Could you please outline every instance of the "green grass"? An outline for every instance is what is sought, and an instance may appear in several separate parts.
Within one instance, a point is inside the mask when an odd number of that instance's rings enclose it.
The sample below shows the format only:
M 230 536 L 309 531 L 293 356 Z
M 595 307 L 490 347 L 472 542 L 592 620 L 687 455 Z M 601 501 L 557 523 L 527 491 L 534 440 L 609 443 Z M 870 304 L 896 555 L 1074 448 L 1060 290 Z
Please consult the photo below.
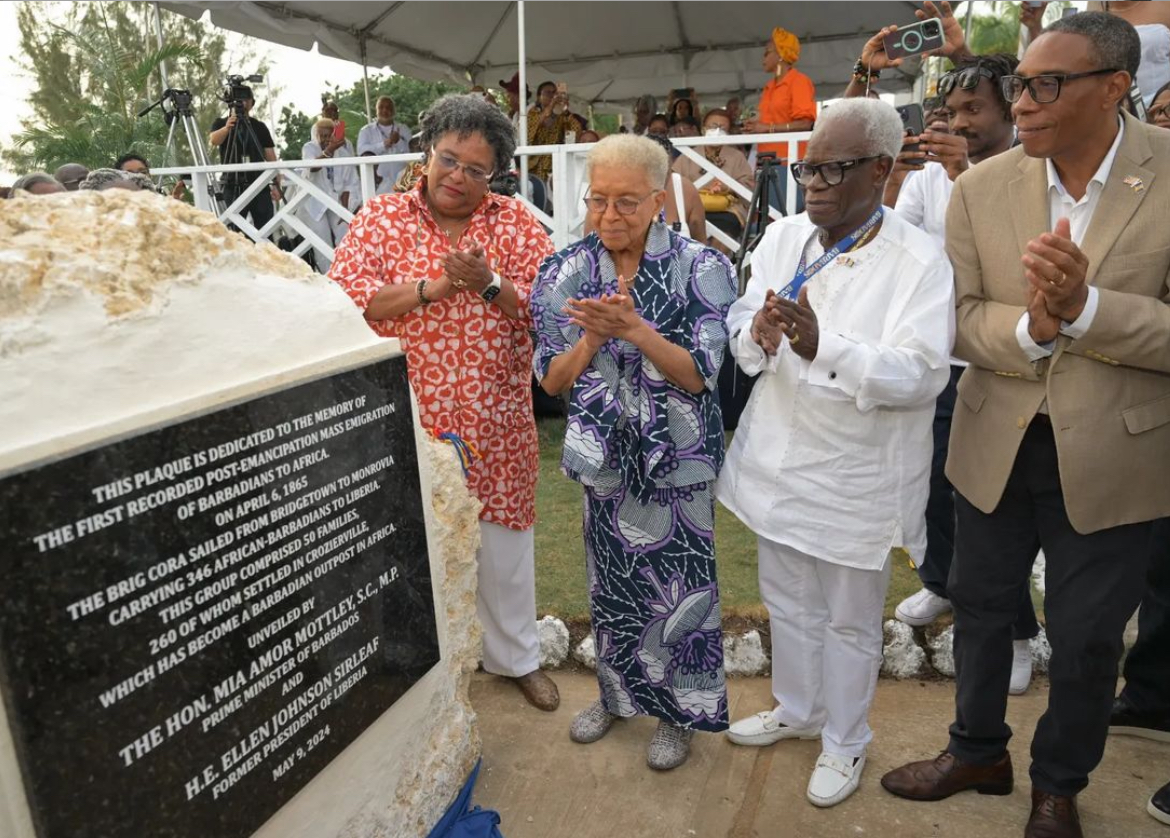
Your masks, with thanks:
M 557 418 L 538 419 L 540 446 L 540 475 L 537 490 L 537 522 L 535 533 L 537 605 L 538 615 L 553 614 L 567 620 L 585 619 L 589 616 L 582 534 L 582 503 L 580 486 L 561 474 L 559 469 L 565 421 Z M 756 564 L 756 537 L 723 506 L 716 504 L 716 563 L 722 610 L 725 616 L 764 620 L 767 616 L 760 601 Z M 891 618 L 898 601 L 920 589 L 920 581 L 903 556 L 895 562 L 886 604 L 886 617 Z

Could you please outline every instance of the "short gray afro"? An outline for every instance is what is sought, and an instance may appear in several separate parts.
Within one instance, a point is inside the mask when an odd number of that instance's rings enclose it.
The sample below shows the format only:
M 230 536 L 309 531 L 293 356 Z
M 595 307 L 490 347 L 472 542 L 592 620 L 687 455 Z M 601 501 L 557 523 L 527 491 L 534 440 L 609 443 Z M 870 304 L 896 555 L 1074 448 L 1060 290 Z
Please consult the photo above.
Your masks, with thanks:
M 858 151 L 863 156 L 886 156 L 894 159 L 901 152 L 903 136 L 902 122 L 896 110 L 890 105 L 879 100 L 866 98 L 851 98 L 837 102 L 824 110 L 817 120 L 813 133 L 813 139 L 836 123 L 848 123 L 851 134 L 857 137 L 859 145 Z
M 454 133 L 461 139 L 476 133 L 481 134 L 495 153 L 495 173 L 510 171 L 516 146 L 515 134 L 511 121 L 496 105 L 488 103 L 481 95 L 469 94 L 449 94 L 437 100 L 422 116 L 420 124 L 420 137 L 422 148 L 428 151 L 440 138 L 449 133 Z

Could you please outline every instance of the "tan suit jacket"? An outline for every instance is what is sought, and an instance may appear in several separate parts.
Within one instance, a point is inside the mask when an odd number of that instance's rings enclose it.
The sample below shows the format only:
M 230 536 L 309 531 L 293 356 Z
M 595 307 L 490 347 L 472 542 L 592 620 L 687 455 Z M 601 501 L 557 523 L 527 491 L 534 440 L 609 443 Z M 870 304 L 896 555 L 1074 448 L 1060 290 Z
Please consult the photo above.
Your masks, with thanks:
M 1028 158 L 1019 147 L 976 166 L 957 180 L 947 214 L 947 250 L 954 267 L 957 313 L 956 356 L 972 364 L 959 381 L 946 473 L 957 490 L 976 507 L 990 514 L 999 503 L 1027 426 L 1046 399 L 1055 437 L 1064 498 L 1072 527 L 1081 534 L 1170 515 L 1170 132 L 1126 117 L 1124 137 L 1081 247 L 1089 262 L 1087 281 L 1099 290 L 1099 306 L 1089 332 L 1075 341 L 1061 334 L 1051 357 L 1032 364 L 1019 346 L 1014 330 L 1026 307 L 1028 285 L 1020 260 L 1029 240 L 1051 229 L 1045 160 Z

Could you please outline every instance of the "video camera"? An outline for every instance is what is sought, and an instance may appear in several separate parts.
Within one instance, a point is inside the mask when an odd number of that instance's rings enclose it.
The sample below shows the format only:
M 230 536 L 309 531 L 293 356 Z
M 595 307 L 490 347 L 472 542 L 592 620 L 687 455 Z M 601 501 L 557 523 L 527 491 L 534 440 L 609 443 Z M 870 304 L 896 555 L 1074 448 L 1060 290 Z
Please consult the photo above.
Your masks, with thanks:
M 263 83 L 264 79 L 262 75 L 256 74 L 245 76 L 234 74 L 225 76 L 222 90 L 219 95 L 220 100 L 227 104 L 237 117 L 243 117 L 245 113 L 244 100 L 254 98 L 248 83 Z

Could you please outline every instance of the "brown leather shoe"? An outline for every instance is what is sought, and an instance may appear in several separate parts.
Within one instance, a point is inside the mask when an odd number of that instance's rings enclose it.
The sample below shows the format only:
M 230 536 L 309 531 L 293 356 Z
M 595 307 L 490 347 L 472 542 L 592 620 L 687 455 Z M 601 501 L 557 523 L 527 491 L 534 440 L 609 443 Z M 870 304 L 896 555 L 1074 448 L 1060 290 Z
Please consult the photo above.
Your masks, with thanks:
M 998 762 L 986 766 L 963 763 L 951 753 L 945 751 L 934 759 L 910 763 L 887 773 L 881 778 L 881 785 L 892 794 L 912 800 L 929 801 L 939 801 L 961 791 L 974 790 L 981 794 L 998 795 L 1010 795 L 1013 788 L 1013 773 L 1010 754 L 1006 753 Z
M 554 681 L 542 671 L 537 669 L 527 675 L 511 678 L 521 691 L 528 702 L 533 706 L 543 711 L 550 712 L 557 710 L 560 702 L 559 691 Z
M 1075 797 L 1067 797 L 1048 794 L 1032 788 L 1032 810 L 1023 838 L 1083 838 Z

